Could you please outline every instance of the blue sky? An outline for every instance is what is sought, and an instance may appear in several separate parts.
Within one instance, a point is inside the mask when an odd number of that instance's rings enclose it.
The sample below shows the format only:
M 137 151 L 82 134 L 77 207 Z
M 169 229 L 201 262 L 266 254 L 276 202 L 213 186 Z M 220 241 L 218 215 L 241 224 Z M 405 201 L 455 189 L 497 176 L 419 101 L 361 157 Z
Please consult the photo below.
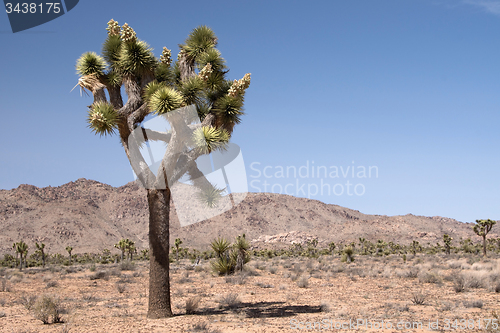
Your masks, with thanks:
M 252 83 L 247 92 L 243 122 L 236 127 L 232 141 L 241 147 L 247 170 L 249 191 L 263 191 L 265 180 L 275 192 L 289 193 L 340 205 L 371 214 L 445 216 L 468 222 L 483 218 L 500 219 L 499 131 L 500 113 L 500 1 L 365 0 L 361 1 L 191 1 L 188 6 L 180 1 L 81 1 L 72 11 L 39 27 L 12 34 L 6 14 L 0 15 L 0 37 L 2 41 L 0 56 L 0 88 L 2 124 L 0 154 L 0 189 L 12 189 L 24 183 L 40 186 L 58 186 L 82 177 L 118 186 L 133 180 L 132 172 L 117 137 L 101 138 L 92 134 L 86 126 L 86 110 L 92 99 L 70 91 L 76 83 L 75 61 L 85 51 L 99 51 L 106 36 L 106 23 L 112 18 L 122 24 L 126 22 L 135 29 L 139 38 L 149 42 L 159 58 L 163 45 L 172 49 L 175 56 L 190 30 L 201 24 L 209 25 L 219 37 L 219 49 L 231 70 L 228 75 L 232 79 L 238 79 L 248 72 L 252 73 Z M 280 168 L 298 169 L 312 164 L 340 172 L 321 177 L 279 176 Z M 377 177 L 358 177 L 358 170 L 376 166 Z M 314 193 L 324 183 L 337 193 Z M 356 174 L 339 171 L 355 167 Z

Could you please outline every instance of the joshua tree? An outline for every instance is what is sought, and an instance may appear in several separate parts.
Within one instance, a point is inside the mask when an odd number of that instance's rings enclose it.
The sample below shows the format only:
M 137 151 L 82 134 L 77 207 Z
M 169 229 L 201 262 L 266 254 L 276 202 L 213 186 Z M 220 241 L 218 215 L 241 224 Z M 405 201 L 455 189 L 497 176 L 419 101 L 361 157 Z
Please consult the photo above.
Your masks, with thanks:
M 448 235 L 449 234 L 444 234 L 443 236 L 443 240 L 445 249 L 445 253 L 448 255 L 450 254 L 451 250 L 451 243 L 453 239 L 453 238 Z
M 486 250 L 487 252 L 486 243 L 486 235 L 490 232 L 492 228 L 496 223 L 496 221 L 488 219 L 486 220 L 476 220 L 476 224 L 473 227 L 474 232 L 479 236 L 483 237 L 483 256 L 486 256 Z
M 124 259 L 124 255 L 126 251 L 127 247 L 127 243 L 125 239 L 121 239 L 118 243 L 113 246 L 121 251 L 121 261 L 122 263 Z
M 36 242 L 35 244 L 42 258 L 42 264 L 44 268 L 45 266 L 45 255 L 44 251 L 45 245 L 44 243 L 40 243 L 40 244 Z
M 129 260 L 132 260 L 133 258 L 133 253 L 136 251 L 135 242 L 131 241 L 133 240 L 126 239 L 126 247 L 128 254 Z
M 216 150 L 225 148 L 230 138 L 235 124 L 239 123 L 242 112 L 244 94 L 250 83 L 250 73 L 237 81 L 229 81 L 224 77 L 228 71 L 225 62 L 216 48 L 217 38 L 210 28 L 203 26 L 194 29 L 182 45 L 176 62 L 171 66 L 171 51 L 164 47 L 160 59 L 156 58 L 148 44 L 138 39 L 134 30 L 126 23 L 121 27 L 112 19 L 108 24 L 108 35 L 103 46 L 103 57 L 91 52 L 84 53 L 77 61 L 77 72 L 81 76 L 78 82 L 81 88 L 90 91 L 95 99 L 89 109 L 88 123 L 91 130 L 100 135 L 113 135 L 117 130 L 122 145 L 139 182 L 145 187 L 149 206 L 149 220 L 150 270 L 148 318 L 160 318 L 172 316 L 170 297 L 169 266 L 169 237 L 170 187 L 184 175 L 201 190 L 199 195 L 209 207 L 213 207 L 223 191 L 210 184 L 194 162 L 200 156 Z M 134 138 L 136 129 L 142 133 L 142 144 L 155 140 L 167 143 L 166 151 L 156 174 L 151 170 L 136 147 L 128 141 Z M 170 124 L 170 132 L 164 133 L 142 128 L 142 121 L 150 114 L 166 116 Z M 185 107 L 194 107 L 202 123 L 190 123 L 173 111 Z M 122 85 L 127 95 L 126 104 L 122 98 Z
M 250 246 L 248 242 L 245 237 L 245 233 L 241 236 L 237 236 L 236 240 L 234 244 L 234 247 L 237 252 L 236 269 L 236 270 L 243 271 L 243 267 L 244 265 L 248 260 L 247 255 L 248 257 L 248 249 Z
M 69 246 L 68 247 L 67 245 L 66 250 L 69 254 L 69 264 L 73 263 L 72 262 L 72 257 L 71 252 L 72 254 L 73 247 Z
M 14 259 L 16 259 L 16 263 L 15 265 L 17 266 L 18 257 L 19 253 L 17 250 L 17 247 L 18 243 L 14 242 L 12 246 L 13 249 L 15 253 L 16 258 Z
M 25 266 L 27 266 L 26 257 L 27 259 L 28 250 L 28 246 L 22 239 L 20 242 L 16 243 L 16 252 L 20 254 L 20 270 L 22 270 L 23 264 L 23 256 L 24 258 Z
M 179 250 L 181 243 L 182 245 L 182 240 L 180 238 L 176 238 L 174 243 L 176 251 L 176 261 L 180 260 L 179 259 Z
M 332 254 L 333 256 L 334 252 L 336 245 L 334 242 L 330 242 L 329 245 L 328 243 L 330 254 Z
M 343 262 L 352 263 L 350 262 L 354 261 L 354 253 L 353 248 L 349 245 L 350 246 L 346 246 L 343 250 L 343 254 L 341 260 Z

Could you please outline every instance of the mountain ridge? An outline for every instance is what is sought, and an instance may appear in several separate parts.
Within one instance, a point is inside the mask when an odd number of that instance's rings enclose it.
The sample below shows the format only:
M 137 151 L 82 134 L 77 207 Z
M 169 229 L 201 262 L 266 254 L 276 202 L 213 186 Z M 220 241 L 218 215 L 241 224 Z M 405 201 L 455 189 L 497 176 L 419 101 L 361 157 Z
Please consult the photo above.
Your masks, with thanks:
M 23 239 L 33 249 L 35 241 L 45 242 L 50 253 L 64 253 L 67 245 L 73 246 L 73 253 L 100 252 L 105 248 L 113 250 L 113 245 L 123 238 L 131 238 L 140 249 L 148 247 L 148 208 L 145 191 L 134 182 L 117 187 L 81 178 L 57 187 L 37 187 L 33 185 L 23 184 L 12 190 L 0 190 L 0 254 L 12 252 L 12 243 Z M 311 199 L 271 193 L 249 193 L 240 204 L 221 214 L 204 221 L 181 228 L 175 212 L 175 203 L 171 205 L 170 240 L 181 237 L 184 246 L 207 249 L 211 240 L 219 236 L 231 239 L 244 232 L 249 240 L 290 232 L 303 232 L 318 239 L 320 246 L 326 246 L 329 242 L 342 243 L 357 241 L 360 236 L 372 241 L 380 239 L 406 244 L 415 239 L 422 244 L 442 242 L 442 234 L 448 233 L 457 245 L 460 237 L 480 240 L 472 231 L 471 224 L 440 216 L 429 217 L 410 214 L 393 216 L 364 214 L 359 211 Z M 490 237 L 495 237 L 497 231 L 493 230 Z M 257 248 L 261 242 L 252 242 Z

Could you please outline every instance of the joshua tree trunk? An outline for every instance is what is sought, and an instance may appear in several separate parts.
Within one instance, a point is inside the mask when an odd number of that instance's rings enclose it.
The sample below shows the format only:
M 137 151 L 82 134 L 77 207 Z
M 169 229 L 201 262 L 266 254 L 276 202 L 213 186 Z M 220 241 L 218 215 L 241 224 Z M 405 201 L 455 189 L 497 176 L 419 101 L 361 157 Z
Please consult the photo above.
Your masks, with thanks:
M 163 190 L 148 189 L 147 193 L 149 208 L 149 227 L 150 263 L 149 296 L 148 318 L 156 319 L 157 318 L 171 317 L 172 315 L 170 300 L 169 260 L 169 222 L 170 200 L 171 193 L 169 189 Z
M 485 234 L 481 237 L 483 237 L 483 256 L 486 256 L 487 251 L 486 246 L 486 234 Z

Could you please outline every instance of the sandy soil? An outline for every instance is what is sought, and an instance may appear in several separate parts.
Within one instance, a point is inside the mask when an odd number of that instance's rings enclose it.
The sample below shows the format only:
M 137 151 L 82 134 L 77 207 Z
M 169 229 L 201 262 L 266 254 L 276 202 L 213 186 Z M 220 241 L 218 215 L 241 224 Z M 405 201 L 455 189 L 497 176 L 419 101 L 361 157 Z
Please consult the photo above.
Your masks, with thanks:
M 490 319 L 494 318 L 496 310 L 500 315 L 500 260 L 495 257 L 481 260 L 476 256 L 467 257 L 436 255 L 420 255 L 404 263 L 401 257 L 395 256 L 384 257 L 358 256 L 352 264 L 341 263 L 338 256 L 325 256 L 318 259 L 300 258 L 253 258 L 243 275 L 224 277 L 214 276 L 207 261 L 195 267 L 188 260 L 172 264 L 172 306 L 175 316 L 169 319 L 151 320 L 146 318 L 148 293 L 148 267 L 146 262 L 136 262 L 133 270 L 121 270 L 120 265 L 110 265 L 34 268 L 24 270 L 4 269 L 0 271 L 0 332 L 224 332 L 297 332 L 299 328 L 309 331 L 333 331 L 337 329 L 349 331 L 378 331 L 381 324 L 387 332 L 420 332 L 436 330 L 443 331 L 449 323 L 450 330 L 487 331 L 494 332 L 500 330 L 483 329 Z M 59 299 L 64 323 L 44 324 L 34 316 L 34 306 L 29 310 L 29 298 L 49 295 Z M 186 302 L 194 303 L 193 314 L 186 314 Z M 463 292 L 455 292 L 460 281 L 466 287 Z M 438 329 L 429 328 L 429 321 L 439 323 Z M 357 328 L 347 323 L 361 320 Z M 423 304 L 418 304 L 418 298 L 423 298 Z

